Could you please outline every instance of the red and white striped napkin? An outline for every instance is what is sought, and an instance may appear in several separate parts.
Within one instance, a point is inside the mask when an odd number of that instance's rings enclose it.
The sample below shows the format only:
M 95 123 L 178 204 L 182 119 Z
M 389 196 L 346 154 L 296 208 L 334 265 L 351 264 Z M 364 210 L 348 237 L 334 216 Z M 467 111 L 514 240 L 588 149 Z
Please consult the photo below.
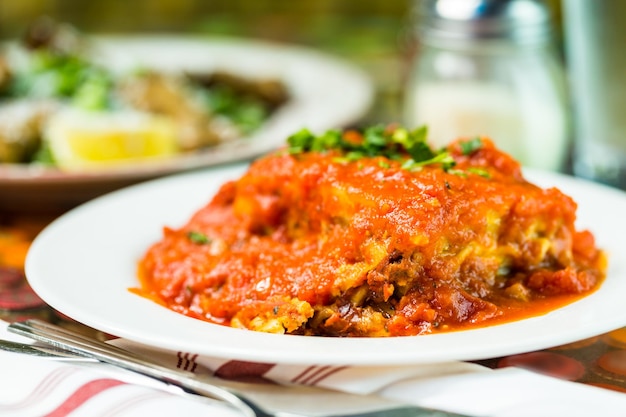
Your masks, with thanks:
M 571 417 L 596 415 L 606 417 L 626 417 L 626 394 L 562 380 L 516 368 L 492 370 L 474 364 L 459 362 L 425 365 L 387 367 L 291 365 L 263 364 L 204 357 L 187 352 L 167 352 L 136 344 L 126 340 L 118 339 L 111 342 L 119 346 L 148 356 L 167 366 L 173 366 L 199 373 L 213 373 L 223 378 L 276 383 L 276 390 L 280 389 L 280 384 L 300 384 L 317 386 L 354 393 L 373 393 L 423 406 L 476 416 L 511 417 Z M 144 377 L 132 375 L 104 364 L 60 362 L 0 351 L 0 416 L 31 417 L 39 416 L 106 417 L 119 417 L 149 415 L 153 417 L 188 416 L 239 416 L 236 412 L 217 402 L 199 402 L 164 391 L 162 384 Z M 21 341 L 27 340 L 6 331 L 6 323 L 0 323 L 0 337 Z

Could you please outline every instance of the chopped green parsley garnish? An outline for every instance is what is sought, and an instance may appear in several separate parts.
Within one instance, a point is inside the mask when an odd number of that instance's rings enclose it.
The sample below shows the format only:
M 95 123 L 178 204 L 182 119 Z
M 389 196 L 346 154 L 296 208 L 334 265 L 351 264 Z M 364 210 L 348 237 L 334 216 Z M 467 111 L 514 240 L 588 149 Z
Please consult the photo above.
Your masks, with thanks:
M 194 231 L 188 231 L 187 236 L 191 242 L 202 245 L 211 243 L 212 239 L 207 236 L 206 234 L 200 232 Z
M 311 151 L 318 152 L 333 150 L 338 150 L 343 153 L 343 157 L 338 159 L 349 162 L 369 157 L 382 156 L 392 160 L 402 160 L 404 168 L 413 170 L 429 164 L 441 164 L 445 170 L 456 164 L 446 150 L 435 151 L 426 143 L 427 130 L 425 126 L 412 130 L 401 128 L 390 129 L 382 125 L 375 125 L 364 130 L 358 141 L 352 141 L 339 130 L 331 130 L 319 135 L 315 135 L 307 129 L 303 129 L 288 138 L 288 153 L 295 154 Z
M 317 136 L 307 129 L 303 129 L 288 137 L 288 152 L 293 155 L 308 152 L 321 152 L 333 150 L 338 151 L 342 154 L 334 159 L 338 162 L 352 162 L 371 157 L 383 157 L 401 162 L 403 169 L 415 171 L 427 165 L 439 164 L 446 172 L 455 173 L 452 169 L 457 163 L 446 149 L 434 150 L 427 142 L 428 128 L 424 126 L 411 130 L 401 127 L 392 128 L 382 125 L 376 125 L 364 129 L 362 133 L 352 132 L 343 132 L 339 130 L 330 130 Z M 464 155 L 468 155 L 483 147 L 483 142 L 479 136 L 469 140 L 460 142 L 461 150 Z M 378 165 L 384 168 L 390 166 L 386 163 L 382 162 Z M 472 172 L 479 175 L 488 176 L 483 172 Z
M 483 147 L 483 143 L 480 137 L 475 137 L 469 140 L 460 142 L 461 149 L 463 154 L 465 155 L 469 155 L 476 151 L 477 150 Z
M 412 171 L 417 170 L 426 165 L 435 164 L 440 163 L 445 171 L 449 171 L 456 163 L 452 156 L 445 152 L 441 152 L 430 158 L 425 160 L 417 161 L 413 159 L 409 159 L 404 162 L 402 166 L 404 168 Z
M 466 169 L 468 170 L 467 171 L 477 175 L 481 176 L 485 178 L 490 178 L 491 176 L 489 172 L 483 169 L 476 167 L 470 167 Z
M 469 167 L 465 170 L 453 169 L 449 169 L 447 172 L 451 174 L 460 176 L 466 178 L 468 178 L 467 177 L 469 173 L 477 175 L 487 179 L 491 178 L 491 176 L 489 172 L 483 169 L 474 167 Z

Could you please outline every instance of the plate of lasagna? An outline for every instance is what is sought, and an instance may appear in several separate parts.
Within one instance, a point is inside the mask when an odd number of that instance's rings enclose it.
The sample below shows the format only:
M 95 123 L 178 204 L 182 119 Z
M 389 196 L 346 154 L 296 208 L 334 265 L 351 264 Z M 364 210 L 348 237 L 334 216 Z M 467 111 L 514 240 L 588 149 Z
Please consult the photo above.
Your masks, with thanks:
M 85 36 L 64 25 L 39 23 L 22 43 L 11 42 L 0 45 L 0 192 L 12 195 L 12 199 L 3 199 L 0 208 L 15 211 L 34 210 L 63 211 L 98 195 L 141 181 L 173 173 L 253 158 L 281 145 L 288 134 L 302 126 L 321 130 L 353 123 L 366 113 L 373 99 L 373 87 L 370 79 L 361 69 L 339 58 L 303 47 L 242 39 L 183 36 Z
M 426 130 L 377 125 L 361 132 L 332 130 L 319 135 L 304 129 L 291 135 L 286 146 L 253 162 L 176 175 L 126 188 L 86 203 L 56 220 L 36 238 L 27 257 L 26 274 L 32 288 L 51 306 L 78 321 L 102 331 L 148 345 L 217 357 L 272 363 L 381 365 L 486 359 L 575 342 L 625 325 L 626 263 L 620 255 L 626 243 L 619 226 L 626 206 L 626 197 L 622 191 L 559 174 L 522 169 L 516 161 L 496 148 L 487 137 L 454 140 L 446 149 L 434 150 L 426 143 Z

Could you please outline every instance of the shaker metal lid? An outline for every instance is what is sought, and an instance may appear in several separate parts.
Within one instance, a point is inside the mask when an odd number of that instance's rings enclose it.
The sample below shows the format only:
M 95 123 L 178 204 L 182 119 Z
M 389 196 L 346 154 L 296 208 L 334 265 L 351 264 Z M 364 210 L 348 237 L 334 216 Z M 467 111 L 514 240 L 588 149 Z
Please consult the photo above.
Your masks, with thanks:
M 550 13 L 545 3 L 540 0 L 417 0 L 416 6 L 418 29 L 421 37 L 426 41 L 452 41 L 497 40 L 512 41 L 518 43 L 530 43 L 543 42 L 550 37 L 551 31 Z

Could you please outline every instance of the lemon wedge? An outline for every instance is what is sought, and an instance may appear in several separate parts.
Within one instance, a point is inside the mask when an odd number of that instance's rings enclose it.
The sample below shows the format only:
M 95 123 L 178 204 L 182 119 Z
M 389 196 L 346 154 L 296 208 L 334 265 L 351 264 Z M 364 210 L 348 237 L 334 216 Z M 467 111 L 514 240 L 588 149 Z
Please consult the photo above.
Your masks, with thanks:
M 172 121 L 164 117 L 144 113 L 128 112 L 91 112 L 72 109 L 61 111 L 50 118 L 44 130 L 44 139 L 47 143 L 53 158 L 59 168 L 70 171 L 99 169 L 156 159 L 170 157 L 178 152 L 176 133 L 176 127 Z

